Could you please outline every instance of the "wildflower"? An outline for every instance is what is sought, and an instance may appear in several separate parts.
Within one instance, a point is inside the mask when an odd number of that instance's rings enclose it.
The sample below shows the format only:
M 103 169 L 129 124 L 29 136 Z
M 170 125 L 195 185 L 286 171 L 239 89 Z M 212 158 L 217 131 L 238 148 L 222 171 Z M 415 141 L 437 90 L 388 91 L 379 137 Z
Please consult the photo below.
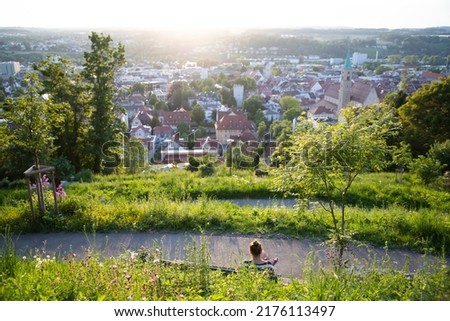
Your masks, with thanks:
M 62 199 L 66 197 L 67 195 L 62 184 L 63 183 L 59 184 L 55 191 L 56 195 L 59 199 Z
M 41 178 L 40 180 L 42 188 L 44 189 L 49 187 L 50 186 L 50 182 L 48 177 L 45 173 Z M 31 188 L 36 190 L 37 186 L 36 184 L 32 184 Z
M 26 256 L 23 256 L 22 259 L 25 260 L 26 260 Z

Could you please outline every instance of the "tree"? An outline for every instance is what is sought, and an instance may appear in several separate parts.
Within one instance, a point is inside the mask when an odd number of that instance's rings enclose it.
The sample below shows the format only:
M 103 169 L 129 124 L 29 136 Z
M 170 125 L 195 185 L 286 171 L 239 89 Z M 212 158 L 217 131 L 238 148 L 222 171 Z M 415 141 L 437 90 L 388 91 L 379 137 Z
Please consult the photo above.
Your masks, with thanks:
M 291 122 L 293 121 L 291 120 L 297 119 L 301 114 L 302 116 L 303 111 L 299 105 L 298 107 L 294 107 L 290 108 L 284 112 L 283 117 L 283 119 L 287 120 Z
M 152 93 L 149 99 L 149 104 L 153 106 L 155 106 L 159 100 L 158 99 L 155 93 Z
M 180 122 L 177 126 L 177 133 L 181 136 L 179 137 L 187 138 L 190 132 L 190 127 L 188 123 L 184 122 Z
M 227 88 L 222 88 L 220 91 L 220 93 L 221 103 L 229 107 L 235 107 L 236 105 L 236 101 L 233 95 L 232 91 Z
M 343 257 L 344 252 L 350 240 L 350 236 L 346 229 L 346 216 L 347 194 L 350 187 L 358 175 L 366 171 L 383 169 L 386 164 L 387 145 L 384 137 L 389 134 L 392 115 L 377 107 L 358 108 L 354 107 L 343 112 L 347 122 L 333 125 L 320 124 L 316 127 L 304 120 L 298 125 L 295 132 L 291 137 L 292 146 L 285 149 L 286 155 L 280 155 L 285 158 L 284 165 L 275 170 L 274 189 L 295 195 L 301 199 L 306 200 L 319 197 L 319 205 L 332 216 L 333 235 L 330 241 L 334 246 L 336 255 L 334 257 L 336 266 L 340 267 L 344 264 Z
M 125 64 L 125 50 L 123 45 L 119 44 L 116 48 L 111 45 L 113 39 L 108 35 L 98 34 L 94 32 L 88 37 L 91 41 L 91 52 L 84 52 L 83 76 L 92 86 L 92 96 L 91 103 L 94 109 L 91 120 L 91 125 L 89 135 L 92 159 L 92 168 L 94 172 L 100 172 L 102 168 L 105 154 L 103 148 L 106 143 L 114 140 L 115 135 L 120 129 L 115 117 L 115 113 L 116 109 L 114 105 L 113 100 L 115 90 L 114 83 L 116 70 Z
M 90 98 L 90 86 L 84 82 L 80 74 L 75 73 L 74 67 L 67 59 L 61 58 L 56 62 L 49 57 L 33 67 L 40 72 L 43 80 L 44 92 L 48 94 L 51 100 L 62 107 L 57 110 L 52 111 L 65 117 L 62 126 L 54 126 L 57 124 L 52 124 L 52 131 L 55 137 L 55 144 L 57 148 L 57 156 L 65 158 L 73 165 L 78 172 L 81 169 L 83 161 L 87 156 L 82 153 L 86 151 L 82 146 L 86 145 L 88 126 L 91 113 Z
M 205 119 L 205 111 L 203 107 L 198 104 L 197 104 L 193 106 L 191 112 L 192 120 L 198 124 L 199 125 L 203 123 Z
M 37 73 L 29 73 L 24 79 L 25 93 L 16 100 L 8 98 L 4 105 L 4 111 L 2 117 L 7 121 L 1 124 L 5 127 L 1 130 L 6 134 L 7 139 L 4 143 L 2 153 L 4 152 L 10 156 L 10 161 L 17 167 L 19 164 L 24 167 L 19 169 L 22 174 L 30 164 L 20 164 L 20 160 L 25 157 L 26 162 L 31 157 L 38 169 L 42 160 L 48 160 L 54 149 L 52 132 L 51 130 L 52 124 L 57 123 L 61 121 L 61 117 L 57 117 L 50 111 L 58 106 L 45 99 L 41 96 L 42 86 L 38 79 Z
M 403 63 L 404 61 L 405 65 L 412 66 L 417 66 L 419 64 L 419 60 L 418 56 L 414 55 L 408 55 L 403 58 Z
M 266 132 L 266 127 L 267 129 L 266 123 L 263 121 L 261 121 L 258 125 L 257 131 L 257 135 L 259 140 L 262 141 Z
M 135 83 L 132 85 L 131 92 L 132 93 L 139 92 L 140 94 L 144 96 L 146 91 L 147 87 L 145 84 L 141 83 Z
M 290 96 L 285 96 L 280 99 L 280 105 L 284 111 L 286 111 L 292 108 L 300 108 L 300 104 L 299 100 L 294 97 Z
M 429 152 L 428 150 L 427 156 L 439 161 L 443 166 L 443 171 L 450 171 L 450 139 L 448 139 L 442 142 L 437 142 L 431 146 Z
M 401 55 L 390 55 L 387 57 L 388 63 L 395 64 L 400 64 L 402 59 Z
M 432 144 L 450 139 L 450 77 L 446 77 L 438 82 L 434 82 L 423 86 L 407 99 L 406 103 L 400 107 L 398 111 L 403 130 L 404 140 L 410 144 L 412 149 L 413 155 L 425 155 Z
M 168 106 L 166 102 L 161 100 L 157 102 L 154 107 L 156 111 L 157 110 L 166 110 L 166 111 L 168 110 Z
M 262 111 L 264 108 L 263 102 L 260 96 L 256 95 L 253 95 L 244 101 L 243 106 L 243 110 L 247 112 L 248 113 L 247 115 L 248 119 L 255 121 L 256 116 L 258 111 Z
M 169 110 L 175 110 L 181 107 L 188 107 L 188 98 L 194 94 L 188 83 L 185 81 L 174 81 L 169 88 L 167 96 L 169 104 Z

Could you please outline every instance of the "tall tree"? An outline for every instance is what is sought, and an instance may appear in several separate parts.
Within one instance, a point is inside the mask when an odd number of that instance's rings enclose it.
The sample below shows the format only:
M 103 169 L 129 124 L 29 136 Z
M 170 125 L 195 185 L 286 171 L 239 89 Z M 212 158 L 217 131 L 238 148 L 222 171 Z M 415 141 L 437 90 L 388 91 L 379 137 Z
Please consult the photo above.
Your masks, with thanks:
M 112 38 L 108 35 L 98 34 L 94 32 L 88 37 L 91 41 L 91 52 L 85 52 L 84 57 L 85 61 L 83 65 L 84 66 L 83 75 L 92 85 L 92 96 L 91 103 L 93 107 L 89 137 L 92 149 L 92 169 L 96 172 L 100 172 L 102 168 L 105 153 L 103 149 L 106 143 L 114 140 L 114 136 L 118 130 L 119 125 L 115 117 L 115 113 L 116 109 L 114 105 L 113 100 L 115 89 L 114 82 L 116 70 L 125 64 L 125 51 L 124 47 L 121 43 L 116 47 L 112 46 Z
M 423 86 L 407 99 L 406 103 L 400 107 L 398 111 L 403 128 L 404 138 L 411 146 L 414 155 L 425 155 L 431 145 L 437 142 L 442 142 L 450 138 L 450 76 L 439 81 Z
M 55 144 L 57 148 L 57 157 L 61 157 L 66 159 L 74 166 L 76 170 L 80 170 L 82 166 L 84 157 L 83 154 L 86 138 L 87 140 L 88 123 L 91 113 L 90 98 L 90 87 L 82 78 L 80 74 L 74 71 L 74 67 L 67 59 L 61 58 L 57 62 L 49 57 L 33 67 L 41 73 L 45 93 L 49 94 L 50 99 L 54 102 L 60 104 L 61 108 L 55 111 L 64 117 L 64 123 L 60 126 L 51 126 L 55 137 Z
M 200 125 L 204 122 L 205 118 L 205 111 L 203 107 L 198 104 L 197 104 L 193 106 L 191 112 L 192 120 L 198 124 L 199 125 Z
M 169 108 L 171 110 L 175 110 L 181 107 L 188 107 L 188 99 L 190 96 L 194 96 L 194 94 L 188 83 L 185 81 L 175 81 L 169 87 L 167 96 Z
M 243 106 L 244 111 L 246 111 L 248 119 L 255 121 L 257 120 L 258 112 L 259 110 L 261 113 L 264 108 L 264 105 L 262 100 L 260 96 L 256 95 L 253 95 L 244 101 Z

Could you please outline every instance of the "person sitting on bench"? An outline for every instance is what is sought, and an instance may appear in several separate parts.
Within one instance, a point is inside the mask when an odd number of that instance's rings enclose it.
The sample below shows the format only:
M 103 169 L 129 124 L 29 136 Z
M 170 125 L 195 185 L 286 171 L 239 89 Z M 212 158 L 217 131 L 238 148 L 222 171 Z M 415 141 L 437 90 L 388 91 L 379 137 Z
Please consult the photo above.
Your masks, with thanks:
M 266 254 L 262 247 L 262 244 L 256 239 L 250 243 L 250 252 L 252 256 L 252 261 L 253 263 L 257 268 L 264 269 L 268 268 L 273 270 L 275 265 L 278 261 L 278 257 L 273 258 L 275 259 L 270 259 Z

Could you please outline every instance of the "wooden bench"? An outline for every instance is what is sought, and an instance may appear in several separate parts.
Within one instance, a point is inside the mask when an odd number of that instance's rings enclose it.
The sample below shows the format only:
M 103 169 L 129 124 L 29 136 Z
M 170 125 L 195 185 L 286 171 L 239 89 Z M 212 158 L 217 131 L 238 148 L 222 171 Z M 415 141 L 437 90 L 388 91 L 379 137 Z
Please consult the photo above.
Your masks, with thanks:
M 208 268 L 214 271 L 219 271 L 226 275 L 227 275 L 238 272 L 239 268 L 235 268 L 213 265 L 209 265 Z M 161 262 L 165 265 L 171 266 L 175 265 L 183 267 L 188 267 L 193 265 L 193 263 L 191 262 L 186 261 L 182 260 L 161 260 Z M 269 268 L 265 268 L 263 269 L 254 267 L 258 270 L 262 272 L 269 271 L 268 275 L 270 279 L 276 280 L 281 277 L 281 275 L 277 275 L 273 269 Z M 247 267 L 247 268 L 252 266 L 252 261 L 243 261 L 243 263 L 242 267 Z

